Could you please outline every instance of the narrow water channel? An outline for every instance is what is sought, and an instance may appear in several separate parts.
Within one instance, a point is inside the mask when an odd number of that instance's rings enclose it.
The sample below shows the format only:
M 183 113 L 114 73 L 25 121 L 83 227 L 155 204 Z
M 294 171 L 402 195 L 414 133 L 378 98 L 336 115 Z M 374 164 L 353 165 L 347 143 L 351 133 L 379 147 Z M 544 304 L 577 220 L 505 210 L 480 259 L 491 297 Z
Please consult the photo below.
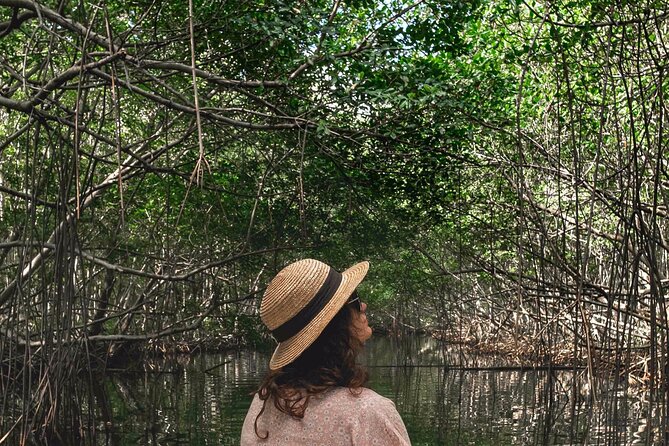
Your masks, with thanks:
M 608 445 L 659 444 L 663 440 L 655 427 L 661 411 L 649 403 L 645 394 L 625 390 L 622 385 L 609 380 L 597 381 L 597 398 L 591 398 L 587 381 L 581 372 L 507 369 L 502 359 L 466 355 L 455 346 L 443 351 L 433 339 L 413 338 L 399 341 L 378 337 L 370 341 L 364 358 L 371 371 L 370 387 L 394 400 L 404 419 L 414 445 Z M 148 365 L 146 372 L 134 374 L 109 374 L 99 390 L 107 401 L 107 420 L 98 424 L 98 445 L 236 445 L 252 392 L 265 371 L 270 352 L 240 351 L 230 353 L 183 358 L 178 362 L 159 361 Z

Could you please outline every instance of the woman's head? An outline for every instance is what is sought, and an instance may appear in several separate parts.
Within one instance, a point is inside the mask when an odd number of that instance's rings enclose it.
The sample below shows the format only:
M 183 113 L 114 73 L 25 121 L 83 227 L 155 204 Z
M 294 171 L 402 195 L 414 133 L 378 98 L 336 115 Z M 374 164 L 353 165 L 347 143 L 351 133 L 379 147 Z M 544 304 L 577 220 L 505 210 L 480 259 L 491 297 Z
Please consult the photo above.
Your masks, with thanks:
M 368 337 L 366 331 L 371 330 L 367 324 L 364 314 L 352 305 L 344 305 L 325 328 L 319 337 L 294 360 L 280 369 L 276 376 L 276 383 L 294 388 L 315 390 L 334 386 L 359 387 L 366 381 L 367 375 L 356 363 L 356 359 Z
M 347 302 L 347 304 L 356 310 L 351 320 L 350 330 L 354 338 L 363 343 L 371 337 L 372 331 L 368 324 L 368 320 L 366 314 L 367 304 L 362 301 L 355 290 Z
M 254 425 L 256 435 L 261 438 L 268 438 L 269 432 L 261 434 L 258 429 L 258 421 L 265 409 L 267 403 L 271 398 L 276 408 L 294 418 L 303 418 L 311 396 L 322 393 L 333 387 L 347 387 L 354 392 L 365 384 L 368 378 L 367 370 L 356 363 L 356 359 L 365 341 L 372 335 L 365 316 L 366 304 L 354 300 L 349 304 L 345 304 L 332 318 L 320 334 L 303 352 L 290 362 L 279 369 L 271 370 L 262 383 L 258 391 L 259 398 L 263 401 L 263 407 L 256 417 Z
M 277 274 L 265 291 L 261 305 L 261 318 L 272 334 L 279 343 L 270 361 L 270 371 L 258 390 L 259 397 L 263 402 L 263 407 L 255 421 L 256 436 L 267 439 L 268 431 L 262 436 L 258 431 L 258 420 L 264 411 L 268 400 L 272 399 L 277 409 L 295 418 L 303 418 L 311 396 L 324 392 L 333 387 L 345 387 L 357 389 L 363 386 L 368 378 L 367 370 L 356 363 L 356 358 L 364 343 L 372 334 L 365 314 L 366 304 L 360 301 L 356 289 L 367 273 L 369 263 L 361 262 L 341 273 L 322 262 L 310 258 L 289 265 Z
M 290 264 L 278 273 L 270 283 L 264 293 L 261 305 L 261 318 L 274 337 L 279 343 L 270 361 L 270 370 L 278 370 L 294 361 L 316 342 L 354 293 L 356 288 L 366 275 L 368 268 L 368 262 L 361 262 L 341 273 L 323 262 L 311 259 L 305 259 Z M 347 334 L 354 330 L 363 343 L 371 334 L 363 311 L 359 311 L 354 319 L 350 321 Z

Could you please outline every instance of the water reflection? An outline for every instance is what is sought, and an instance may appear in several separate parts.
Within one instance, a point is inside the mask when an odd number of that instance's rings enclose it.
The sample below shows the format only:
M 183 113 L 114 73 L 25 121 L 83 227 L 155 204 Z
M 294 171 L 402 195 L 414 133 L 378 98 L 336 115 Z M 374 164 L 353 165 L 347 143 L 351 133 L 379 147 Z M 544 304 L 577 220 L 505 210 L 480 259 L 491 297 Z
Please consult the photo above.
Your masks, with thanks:
M 650 405 L 643 394 L 631 394 L 621 383 L 610 380 L 597 380 L 597 395 L 591 394 L 584 372 L 567 370 L 517 370 L 508 368 L 511 364 L 499 357 L 469 355 L 456 346 L 443 349 L 434 340 L 413 338 L 400 341 L 377 339 L 368 354 L 368 363 L 373 373 L 371 387 L 394 400 L 405 421 L 414 445 L 490 445 L 606 445 L 659 444 L 662 440 L 658 426 L 667 409 L 662 405 Z M 411 367 L 396 367 L 402 364 L 411 364 Z M 408 358 L 407 351 L 413 351 L 414 355 Z
M 110 374 L 105 381 L 105 396 L 110 416 L 100 424 L 99 444 L 112 445 L 136 444 L 141 445 L 237 445 L 242 423 L 250 401 L 250 395 L 266 367 L 267 354 L 255 352 L 233 352 L 228 354 L 208 355 L 181 358 L 181 363 L 162 361 L 152 363 L 146 372 L 134 374 Z
M 365 357 L 371 373 L 370 386 L 378 392 L 393 399 L 404 419 L 414 445 L 600 445 L 655 444 L 662 442 L 657 423 L 664 416 L 665 408 L 645 401 L 643 395 L 631 396 L 621 384 L 613 381 L 598 381 L 598 397 L 591 400 L 583 373 L 561 370 L 547 371 L 488 369 L 508 365 L 498 358 L 467 355 L 458 347 L 445 349 L 432 340 L 424 338 L 397 340 L 378 338 L 369 343 Z M 204 355 L 175 362 L 160 361 L 150 364 L 145 372 L 134 374 L 109 374 L 95 393 L 100 407 L 97 444 L 112 445 L 238 445 L 240 429 L 253 391 L 266 369 L 269 352 L 243 351 L 217 355 Z

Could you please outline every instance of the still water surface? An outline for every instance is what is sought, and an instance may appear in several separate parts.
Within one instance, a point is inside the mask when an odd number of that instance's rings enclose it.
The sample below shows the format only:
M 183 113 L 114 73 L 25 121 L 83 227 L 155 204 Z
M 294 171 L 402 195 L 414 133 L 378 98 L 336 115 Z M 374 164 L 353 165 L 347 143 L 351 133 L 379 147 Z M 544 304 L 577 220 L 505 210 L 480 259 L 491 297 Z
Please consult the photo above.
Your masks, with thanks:
M 504 361 L 497 358 L 464 355 L 456 346 L 444 350 L 434 340 L 427 338 L 411 338 L 400 341 L 376 337 L 369 342 L 364 360 L 370 368 L 370 387 L 395 401 L 414 445 L 607 445 L 658 444 L 662 441 L 656 429 L 660 408 L 649 404 L 644 395 L 628 392 L 621 385 L 609 380 L 597 382 L 597 399 L 591 400 L 588 384 L 582 372 L 517 370 L 504 369 Z M 270 352 L 240 351 L 185 359 L 178 361 L 150 363 L 146 372 L 134 374 L 112 374 L 105 379 L 101 388 L 108 402 L 107 422 L 99 423 L 99 445 L 180 445 L 209 446 L 238 444 L 241 427 L 254 390 L 266 370 Z

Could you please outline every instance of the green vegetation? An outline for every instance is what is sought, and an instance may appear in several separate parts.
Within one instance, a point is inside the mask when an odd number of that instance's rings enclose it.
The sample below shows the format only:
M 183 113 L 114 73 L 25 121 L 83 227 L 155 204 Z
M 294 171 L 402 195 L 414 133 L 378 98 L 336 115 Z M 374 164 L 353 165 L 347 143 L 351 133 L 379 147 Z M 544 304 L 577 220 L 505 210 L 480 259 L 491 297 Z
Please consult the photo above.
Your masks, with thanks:
M 590 374 L 610 371 L 659 389 L 667 389 L 667 312 L 664 293 L 668 283 L 667 200 L 666 44 L 669 3 L 658 1 L 457 2 L 441 1 L 221 1 L 217 0 L 94 2 L 0 0 L 0 374 L 2 427 L 37 440 L 59 434 L 58 420 L 87 395 L 64 399 L 71 377 L 111 364 L 122 364 L 133 351 L 216 348 L 240 341 L 255 345 L 266 339 L 255 314 L 264 285 L 285 263 L 311 255 L 341 268 L 365 258 L 373 267 L 362 289 L 375 322 L 389 330 L 422 329 L 483 348 L 504 348 L 534 362 L 584 363 Z

